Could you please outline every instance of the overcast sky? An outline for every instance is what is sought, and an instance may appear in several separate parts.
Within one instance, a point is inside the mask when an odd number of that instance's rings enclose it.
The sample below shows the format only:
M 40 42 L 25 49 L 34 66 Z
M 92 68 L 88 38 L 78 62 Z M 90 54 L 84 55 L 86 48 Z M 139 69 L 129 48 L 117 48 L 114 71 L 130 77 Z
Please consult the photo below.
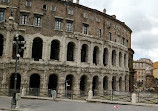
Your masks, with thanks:
M 140 58 L 148 58 L 152 60 L 153 62 L 158 61 L 158 0 L 80 0 L 80 4 L 101 11 L 105 8 L 107 12 L 107 14 L 112 15 L 116 15 L 117 19 L 118 19 L 126 23 L 132 30 L 133 31 L 132 36 L 132 48 L 135 52 L 134 56 L 134 60 L 136 60 Z

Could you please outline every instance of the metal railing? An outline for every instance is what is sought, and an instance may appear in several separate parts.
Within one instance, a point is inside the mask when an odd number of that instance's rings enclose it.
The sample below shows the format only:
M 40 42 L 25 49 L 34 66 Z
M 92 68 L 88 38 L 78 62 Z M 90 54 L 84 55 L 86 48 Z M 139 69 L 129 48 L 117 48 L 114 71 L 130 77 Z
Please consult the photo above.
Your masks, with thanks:
M 138 92 L 137 95 L 138 102 L 141 103 L 155 104 L 158 104 L 158 93 L 154 93 L 142 92 Z

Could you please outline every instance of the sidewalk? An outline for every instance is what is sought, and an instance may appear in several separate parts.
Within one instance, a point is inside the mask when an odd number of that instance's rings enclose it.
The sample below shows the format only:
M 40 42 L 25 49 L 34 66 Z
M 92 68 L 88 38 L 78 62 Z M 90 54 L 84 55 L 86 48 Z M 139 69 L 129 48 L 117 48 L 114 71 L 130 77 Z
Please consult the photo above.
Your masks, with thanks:
M 147 106 L 152 107 L 150 106 L 154 107 L 158 107 L 158 104 L 153 104 L 137 103 L 125 102 L 117 101 L 101 100 L 97 99 L 93 99 L 87 100 L 89 99 L 85 100 L 78 100 L 66 99 L 62 99 L 58 98 L 54 100 L 57 101 L 64 101 L 79 102 L 92 102 L 96 103 L 94 102 L 100 103 L 113 104 L 128 105 L 143 106 Z M 0 96 L 0 111 L 2 110 L 5 111 L 31 111 L 30 109 L 18 108 L 14 110 L 10 109 L 10 104 L 12 97 L 6 97 Z M 45 97 L 29 96 L 20 97 L 24 100 L 27 99 L 43 100 L 53 101 L 53 99 L 49 97 Z

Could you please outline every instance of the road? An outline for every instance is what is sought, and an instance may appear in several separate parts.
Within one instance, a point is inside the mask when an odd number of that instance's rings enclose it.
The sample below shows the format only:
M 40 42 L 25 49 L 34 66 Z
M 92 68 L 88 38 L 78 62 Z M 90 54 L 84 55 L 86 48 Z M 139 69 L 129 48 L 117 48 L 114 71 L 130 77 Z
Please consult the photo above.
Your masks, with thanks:
M 101 103 L 97 103 L 81 102 L 63 101 L 56 101 L 46 100 L 28 99 L 23 99 L 21 100 L 20 101 L 20 109 L 24 110 L 25 111 L 158 111 L 158 107 L 141 106 L 125 105 L 109 104 Z M 11 107 L 10 106 L 10 104 L 11 98 L 1 98 L 0 96 L 0 107 L 7 108 Z

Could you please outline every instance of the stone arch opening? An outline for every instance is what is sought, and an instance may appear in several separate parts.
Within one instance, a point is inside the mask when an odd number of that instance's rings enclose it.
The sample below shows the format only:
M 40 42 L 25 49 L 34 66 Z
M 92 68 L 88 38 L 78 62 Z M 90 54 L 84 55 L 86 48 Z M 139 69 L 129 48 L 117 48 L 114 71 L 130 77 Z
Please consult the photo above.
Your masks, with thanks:
M 121 68 L 122 64 L 122 54 L 123 53 L 119 52 L 119 65 Z
M 33 42 L 32 53 L 32 57 L 35 61 L 39 61 L 39 59 L 42 59 L 42 52 L 43 48 L 42 50 L 43 46 L 43 40 L 40 38 L 38 37 L 34 39 Z
M 129 76 L 125 75 L 125 91 L 128 91 L 127 86 L 128 77 Z
M 117 77 L 113 76 L 112 81 L 112 90 L 115 91 L 116 91 L 116 78 Z
M 52 73 L 49 77 L 48 90 L 48 95 L 51 96 L 51 92 L 52 90 L 56 90 L 57 92 L 58 79 L 57 75 L 53 74 Z
M 67 46 L 67 61 L 74 61 L 75 49 L 75 44 L 73 42 L 69 42 Z
M 4 55 L 3 54 L 3 48 L 4 38 L 2 34 L 0 34 L 0 56 Z
M 51 43 L 51 52 L 50 59 L 57 60 L 59 60 L 60 46 L 60 42 L 57 40 L 53 40 Z
M 116 66 L 116 51 L 114 49 L 112 52 L 112 65 L 115 66 Z
M 30 95 L 37 96 L 39 95 L 40 85 L 40 75 L 38 74 L 33 74 L 30 76 L 30 80 L 29 93 Z
M 21 57 L 23 58 L 24 52 L 24 50 L 19 50 L 23 48 L 21 47 L 24 47 L 24 44 L 18 44 L 18 50 L 19 48 L 18 53 L 20 56 Z M 16 44 L 13 44 L 13 48 L 12 57 L 14 59 L 16 59 Z M 19 42 L 24 41 L 25 41 L 23 36 L 19 35 L 19 40 L 17 41 L 21 41 Z M 17 39 L 16 41 L 16 37 L 15 36 L 13 41 L 16 43 Z
M 93 94 L 94 96 L 98 94 L 99 88 L 99 77 L 98 76 L 94 76 L 93 78 L 92 87 Z
M 73 79 L 74 79 L 73 75 L 70 74 L 66 76 L 65 85 L 65 96 L 67 97 L 71 97 L 73 93 Z
M 86 88 L 87 81 L 87 77 L 88 76 L 84 75 L 80 78 L 80 95 L 85 95 L 86 94 L 87 86 Z
M 104 90 L 108 90 L 108 77 L 106 75 L 103 79 L 103 88 Z
M 124 66 L 125 68 L 127 64 L 126 61 L 127 58 L 125 53 L 124 58 Z
M 96 66 L 99 62 L 99 47 L 97 46 L 95 46 L 93 52 L 93 62 Z
M 81 53 L 81 62 L 87 62 L 88 60 L 88 45 L 87 44 L 83 44 L 82 46 Z
M 104 48 L 103 59 L 103 65 L 106 66 L 108 65 L 108 49 L 106 48 Z
M 21 76 L 18 72 L 17 74 L 13 73 L 10 77 L 10 92 L 9 90 L 10 94 L 10 97 L 13 93 L 13 91 L 15 87 L 15 75 L 17 77 L 16 84 L 16 89 L 18 93 L 20 92 L 21 80 Z
M 67 86 L 67 90 L 73 90 L 73 79 L 74 79 L 73 75 L 67 75 L 66 78 L 65 85 L 65 89 Z M 66 83 L 67 83 L 67 84 L 66 85 Z
M 120 77 L 119 80 L 119 91 L 122 91 L 122 77 Z

